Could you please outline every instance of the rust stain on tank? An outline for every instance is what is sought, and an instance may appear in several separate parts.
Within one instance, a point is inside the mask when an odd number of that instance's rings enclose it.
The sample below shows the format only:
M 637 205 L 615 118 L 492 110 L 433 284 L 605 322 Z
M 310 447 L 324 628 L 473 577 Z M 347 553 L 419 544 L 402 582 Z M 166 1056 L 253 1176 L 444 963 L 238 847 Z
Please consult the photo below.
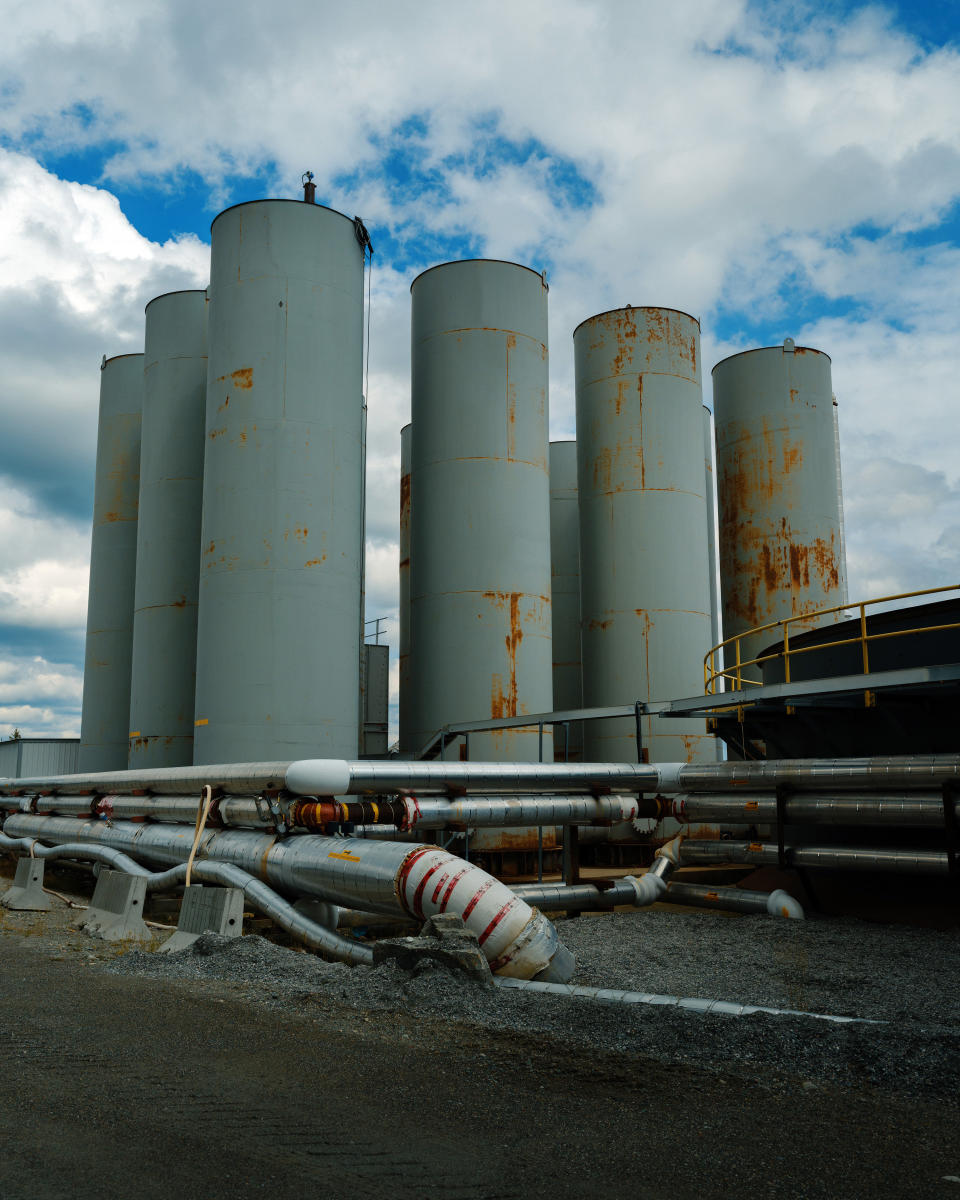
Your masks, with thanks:
M 239 435 L 239 439 L 240 443 L 245 443 L 247 439 L 247 435 L 246 428 L 245 428 L 240 431 Z
M 809 587 L 810 581 L 809 558 L 809 547 L 796 543 L 790 543 L 789 548 L 790 575 L 791 584 L 793 588 Z
M 252 389 L 253 377 L 253 367 L 246 367 L 235 371 L 231 373 L 231 378 L 235 386 L 240 389 L 247 390 Z
M 405 525 L 408 521 L 409 517 L 411 494 L 411 474 L 401 475 L 400 484 L 400 503 L 401 525 Z
M 179 600 L 172 602 L 172 607 L 178 608 L 182 609 L 186 607 L 187 601 L 185 596 L 181 596 Z
M 613 332 L 618 348 L 612 364 L 614 374 L 621 374 L 627 364 L 632 364 L 634 351 L 638 336 L 636 322 L 632 310 L 628 309 L 623 311 L 605 315 L 601 319 L 604 325 Z
M 603 620 L 593 619 L 587 625 L 588 630 L 592 632 L 600 632 L 606 630 L 612 623 L 612 619 Z
M 326 561 L 327 554 L 323 554 L 320 558 L 317 558 L 309 560 L 305 563 L 305 567 L 311 567 L 320 565 Z
M 410 558 L 409 556 L 400 560 L 399 566 L 401 570 L 409 568 L 410 564 Z
M 219 406 L 217 411 L 220 412 L 224 411 L 229 405 L 230 400 L 230 396 L 228 393 L 225 398 L 223 403 Z
M 109 511 L 103 515 L 102 521 L 110 523 L 119 521 L 123 519 L 120 513 L 115 511 Z
M 592 471 L 594 490 L 608 492 L 611 488 L 612 456 L 609 447 L 603 447 L 594 458 Z
M 507 415 L 507 460 L 513 460 L 516 456 L 516 411 L 517 397 L 516 384 L 510 381 L 510 354 L 516 347 L 516 335 L 510 332 L 506 338 L 506 393 Z
M 307 527 L 296 527 L 294 531 L 294 535 L 297 539 L 305 542 L 309 532 Z
M 214 430 L 210 432 L 209 436 L 211 440 L 215 440 L 217 437 L 225 435 L 227 431 L 225 426 Z

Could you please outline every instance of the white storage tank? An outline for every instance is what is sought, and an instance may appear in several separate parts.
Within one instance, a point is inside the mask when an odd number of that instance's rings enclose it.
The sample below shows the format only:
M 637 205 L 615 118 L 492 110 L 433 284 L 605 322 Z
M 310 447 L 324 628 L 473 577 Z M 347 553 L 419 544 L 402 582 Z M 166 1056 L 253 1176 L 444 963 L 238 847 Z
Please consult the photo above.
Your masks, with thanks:
M 127 769 L 139 489 L 139 467 L 144 358 L 140 353 L 115 356 L 102 363 L 86 639 L 80 746 L 77 769 L 81 772 Z
M 582 671 L 580 637 L 580 574 L 579 513 L 577 483 L 577 449 L 575 440 L 550 442 L 550 475 L 552 624 L 554 709 L 561 711 L 581 708 L 583 704 Z M 578 761 L 582 756 L 582 722 L 573 722 L 566 726 L 556 726 L 554 732 L 554 753 L 557 760 Z
M 721 595 L 723 633 L 725 640 L 768 623 L 844 603 L 846 580 L 839 488 L 838 444 L 835 431 L 830 359 L 825 353 L 786 340 L 783 345 L 746 351 L 723 360 L 713 368 L 717 453 Z M 773 629 L 740 641 L 740 663 L 756 658 L 767 646 L 782 640 L 782 630 Z M 791 635 L 823 622 L 824 618 L 791 624 Z M 746 667 L 743 677 L 759 682 L 760 668 Z M 726 669 L 735 669 L 735 650 L 726 650 Z
M 131 769 L 189 765 L 193 758 L 193 744 L 197 611 L 205 432 L 207 299 L 205 290 L 188 290 L 161 295 L 147 304 L 145 325 L 144 400 L 141 438 L 139 515 L 129 731 L 129 765 Z
M 413 745 L 421 746 L 446 723 L 490 720 L 552 709 L 550 515 L 548 448 L 547 285 L 539 273 L 508 261 L 475 260 L 443 264 L 418 275 L 412 286 L 412 421 L 415 432 L 412 457 L 411 651 L 407 710 L 403 719 Z M 470 735 L 470 759 L 513 761 L 537 761 L 539 744 L 537 728 Z M 543 738 L 543 759 L 554 758 L 550 729 Z
M 354 757 L 358 754 L 362 538 L 362 438 L 363 250 L 351 219 L 333 210 L 301 201 L 267 200 L 238 205 L 221 213 L 213 222 L 209 318 L 206 429 L 200 571 L 194 761 L 198 764 L 321 756 Z
M 672 699 L 703 694 L 703 658 L 709 648 L 711 635 L 707 515 L 698 321 L 686 313 L 658 307 L 630 307 L 600 314 L 585 321 L 574 332 L 581 560 L 582 641 L 584 705 L 590 707 Z M 703 721 L 646 717 L 642 718 L 642 754 L 651 761 L 712 761 L 716 750 Z M 589 761 L 636 761 L 638 752 L 634 719 L 591 721 L 584 728 L 584 758 Z

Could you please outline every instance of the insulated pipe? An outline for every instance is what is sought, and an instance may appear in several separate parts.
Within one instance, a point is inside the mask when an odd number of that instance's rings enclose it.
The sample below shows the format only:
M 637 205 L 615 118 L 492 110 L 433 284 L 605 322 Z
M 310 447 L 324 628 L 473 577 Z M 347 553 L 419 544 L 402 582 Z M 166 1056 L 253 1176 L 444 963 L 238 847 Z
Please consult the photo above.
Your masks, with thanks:
M 676 1007 L 704 1014 L 732 1016 L 744 1016 L 759 1013 L 807 1018 L 844 1024 L 851 1023 L 879 1024 L 886 1023 L 867 1019 L 837 1015 L 813 1013 L 797 1010 L 740 1004 L 731 1002 L 592 987 L 580 985 L 558 984 L 513 979 L 497 978 L 494 982 L 501 987 L 588 999 L 604 1004 L 644 1004 Z
M 853 870 L 877 870 L 911 874 L 946 875 L 949 869 L 947 852 L 931 850 L 803 846 L 789 845 L 784 846 L 788 866 Z M 712 841 L 697 839 L 686 839 L 681 842 L 679 856 L 683 863 L 741 862 L 762 865 L 779 865 L 778 847 L 774 844 L 739 841 Z
M 804 919 L 803 908 L 781 888 L 769 893 L 729 887 L 711 888 L 707 886 L 670 881 L 665 896 L 657 897 L 665 902 L 737 912 L 775 915 L 793 919 Z M 585 911 L 604 910 L 637 902 L 619 879 L 610 887 L 586 883 L 573 885 L 553 884 L 522 884 L 513 887 L 514 893 L 543 911 Z
M 371 947 L 342 936 L 306 917 L 264 883 L 235 865 L 207 860 L 193 863 L 192 876 L 197 880 L 241 889 L 250 905 L 307 946 L 336 960 L 353 964 L 373 965 L 373 952 Z M 52 847 L 44 846 L 29 838 L 13 839 L 0 834 L 0 849 L 22 850 L 33 857 L 46 859 L 79 858 L 99 862 L 114 869 L 147 878 L 147 891 L 163 891 L 184 886 L 187 867 L 184 863 L 157 874 L 148 871 L 123 852 L 106 847 L 70 843 Z
M 406 797 L 382 803 L 365 800 L 351 802 L 298 800 L 281 808 L 282 815 L 293 828 L 321 829 L 331 823 L 348 822 L 372 826 L 382 825 L 403 830 L 444 828 L 453 825 L 469 825 L 473 827 L 543 825 L 630 821 L 639 815 L 640 805 L 635 796 L 583 796 L 472 797 L 458 800 Z M 173 822 L 193 822 L 199 805 L 196 799 L 174 795 L 128 796 L 117 794 L 98 798 L 54 795 L 20 798 L 19 811 L 41 814 L 94 815 L 117 819 L 144 819 Z M 276 819 L 264 802 L 251 797 L 225 796 L 217 802 L 217 816 L 224 825 L 273 827 Z
M 929 755 L 880 758 L 773 761 L 758 763 L 674 764 L 643 765 L 610 763 L 586 764 L 405 762 L 355 761 L 328 759 L 157 769 L 145 772 L 110 772 L 0 780 L 0 793 L 23 794 L 58 791 L 76 793 L 91 792 L 192 794 L 206 784 L 237 794 L 252 794 L 284 788 L 298 795 L 377 794 L 407 792 L 423 795 L 470 791 L 586 791 L 594 789 L 629 791 L 727 791 L 732 787 L 767 791 L 780 784 L 803 790 L 827 787 L 849 789 L 880 784 L 889 787 L 928 787 L 960 781 L 960 755 Z
M 493 826 L 567 825 L 583 823 L 632 820 L 640 814 L 640 804 L 635 796 L 614 795 L 504 797 L 483 796 L 455 799 L 405 797 L 404 802 L 407 828 L 444 828 L 452 825 Z
M 43 777 L 0 779 L 0 794 L 29 795 L 40 793 L 149 793 L 196 795 L 205 784 L 233 794 L 253 795 L 284 789 L 301 796 L 379 795 L 402 792 L 418 796 L 466 793 L 531 792 L 728 792 L 733 789 L 768 793 L 779 785 L 802 791 L 890 789 L 929 789 L 960 782 L 960 754 L 687 764 L 423 762 L 320 759 L 94 773 Z
M 280 841 L 273 835 L 228 830 L 205 832 L 201 839 L 196 858 L 231 862 L 283 889 L 371 912 L 424 918 L 447 911 L 459 915 L 475 934 L 493 972 L 566 981 L 574 973 L 574 956 L 560 943 L 553 925 L 485 871 L 436 847 L 350 838 L 330 838 L 306 834 Z M 27 836 L 57 842 L 105 844 L 163 865 L 185 862 L 193 847 L 194 831 L 190 826 L 91 821 L 17 814 L 8 818 L 3 829 L 10 836 Z
M 787 786 L 805 792 L 831 790 L 856 791 L 907 788 L 928 789 L 949 783 L 960 784 L 960 755 L 944 754 L 823 759 L 769 760 L 757 762 L 730 761 L 723 763 L 682 764 L 676 774 L 674 788 L 662 779 L 660 791 L 728 792 L 732 789 L 769 792 L 779 786 Z
M 864 824 L 876 826 L 921 827 L 931 826 L 942 828 L 944 823 L 944 800 L 941 793 L 898 793 L 824 795 L 809 793 L 786 796 L 784 803 L 785 821 L 832 825 Z M 713 821 L 729 824 L 775 823 L 778 816 L 777 796 L 773 794 L 684 793 L 661 801 L 661 811 L 683 823 Z M 952 798 L 953 811 L 957 811 L 957 800 Z
M 767 893 L 734 887 L 713 887 L 677 881 L 669 885 L 667 902 L 700 907 L 752 914 L 765 914 L 803 921 L 805 915 L 802 906 L 782 888 Z

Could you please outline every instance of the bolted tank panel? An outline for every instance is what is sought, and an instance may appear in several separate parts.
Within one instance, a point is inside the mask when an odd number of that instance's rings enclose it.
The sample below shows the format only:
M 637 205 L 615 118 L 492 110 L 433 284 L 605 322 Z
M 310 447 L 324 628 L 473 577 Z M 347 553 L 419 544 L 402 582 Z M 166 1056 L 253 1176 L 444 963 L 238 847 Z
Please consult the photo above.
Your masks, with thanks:
M 411 518 L 411 480 L 412 424 L 408 424 L 401 429 L 400 520 L 399 533 L 399 610 L 398 664 L 399 670 L 399 748 L 402 753 L 416 750 L 409 728 L 410 608 L 410 576 L 411 554 L 410 526 Z
M 101 369 L 100 396 L 81 729 L 77 769 L 82 772 L 126 769 L 136 568 L 140 441 L 144 367 L 144 354 L 128 354 L 106 360 Z
M 412 508 L 410 711 L 411 738 L 419 747 L 445 723 L 507 717 L 551 709 L 552 696 L 547 368 L 547 287 L 542 276 L 520 265 L 477 259 L 446 264 L 423 272 L 412 284 L 412 398 L 414 430 L 412 470 L 417 502 Z M 525 761 L 538 759 L 537 729 L 470 735 L 470 759 Z M 549 728 L 544 733 L 543 758 L 554 757 Z
M 846 573 L 842 546 L 830 358 L 817 350 L 798 347 L 788 338 L 784 345 L 748 351 L 723 360 L 713 368 L 717 454 L 722 621 L 725 639 L 766 623 L 843 603 Z M 768 645 L 781 639 L 775 629 L 741 642 L 741 662 L 755 657 Z M 789 630 L 795 634 L 817 622 L 799 622 Z M 728 648 L 725 665 L 730 669 L 735 655 Z M 759 681 L 759 668 L 746 675 Z
M 577 450 L 575 440 L 550 442 L 550 526 L 553 666 L 553 704 L 555 711 L 582 708 L 582 676 L 580 638 L 580 572 L 579 515 L 577 481 Z M 582 757 L 582 722 L 572 722 L 566 730 L 559 725 L 554 731 L 554 752 L 557 759 L 575 761 Z
M 143 410 L 140 465 L 140 490 L 129 731 L 129 765 L 131 769 L 190 765 L 193 751 L 197 603 L 202 499 L 207 362 L 205 290 L 173 292 L 153 299 L 146 307 Z
M 355 757 L 358 751 L 362 514 L 362 299 L 363 253 L 350 218 L 305 202 L 273 200 L 239 205 L 220 214 L 212 225 L 205 453 L 200 572 L 194 762 L 201 763 L 315 756 Z
M 703 692 L 703 657 L 710 645 L 710 613 L 701 384 L 698 322 L 687 314 L 663 308 L 628 308 L 600 314 L 582 323 L 574 332 L 581 555 L 582 642 L 584 705 L 597 706 L 698 695 Z M 703 722 L 642 718 L 643 751 L 650 761 L 712 761 L 715 749 Z M 584 728 L 584 757 L 596 761 L 637 761 L 636 728 L 632 720 L 589 722 Z

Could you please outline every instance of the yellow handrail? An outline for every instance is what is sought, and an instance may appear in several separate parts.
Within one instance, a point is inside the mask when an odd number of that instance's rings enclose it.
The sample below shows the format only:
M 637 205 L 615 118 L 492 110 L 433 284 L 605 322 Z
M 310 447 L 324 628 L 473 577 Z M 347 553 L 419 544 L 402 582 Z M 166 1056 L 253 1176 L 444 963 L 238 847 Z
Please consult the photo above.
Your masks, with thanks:
M 745 685 L 760 686 L 760 680 L 744 678 L 743 669 L 783 659 L 785 682 L 791 682 L 791 657 L 812 651 L 854 644 L 861 644 L 863 675 L 870 675 L 869 642 L 922 633 L 928 633 L 960 628 L 960 621 L 950 623 L 876 633 L 868 633 L 866 609 L 871 606 L 960 590 L 960 585 L 947 585 L 939 587 L 885 596 L 863 601 L 832 606 L 792 616 L 755 627 L 726 639 L 711 648 L 704 660 L 705 694 L 718 695 L 720 681 L 730 681 L 739 692 Z M 797 647 L 790 644 L 789 627 L 798 622 L 808 623 L 812 620 L 853 609 L 859 612 L 859 635 L 840 640 L 826 640 Z M 783 648 L 775 652 L 743 660 L 741 642 L 746 638 L 777 629 L 783 629 Z M 719 657 L 722 651 L 726 660 L 728 647 L 734 652 L 734 663 L 728 668 L 719 668 Z

